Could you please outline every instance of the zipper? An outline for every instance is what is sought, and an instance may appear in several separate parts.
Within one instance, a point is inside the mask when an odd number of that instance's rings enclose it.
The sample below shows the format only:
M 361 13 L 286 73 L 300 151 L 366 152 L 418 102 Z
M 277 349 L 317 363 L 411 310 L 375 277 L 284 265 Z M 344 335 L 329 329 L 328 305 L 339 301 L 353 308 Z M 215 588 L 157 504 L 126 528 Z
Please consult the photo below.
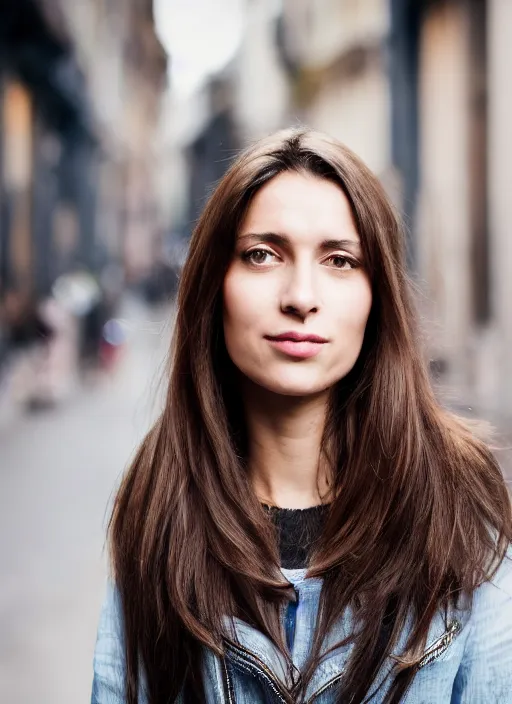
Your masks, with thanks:
M 451 644 L 456 636 L 460 633 L 462 627 L 459 621 L 455 619 L 448 624 L 447 631 L 432 644 L 425 652 L 418 665 L 418 669 L 422 668 L 438 659 L 447 649 Z M 312 704 L 319 696 L 335 686 L 342 678 L 344 673 L 342 672 L 330 680 L 312 695 L 307 702 L 307 704 Z
M 439 658 L 441 654 L 443 654 L 453 641 L 456 636 L 460 633 L 462 626 L 458 620 L 454 619 L 448 624 L 447 631 L 430 646 L 425 652 L 418 665 L 419 670 Z
M 292 703 L 292 693 L 285 688 L 270 669 L 256 654 L 240 645 L 226 638 L 226 649 L 230 652 L 237 663 L 243 668 L 249 667 L 253 673 L 258 674 L 264 678 L 281 702 L 288 704 Z M 286 608 L 285 617 L 285 632 L 288 648 L 291 653 L 295 636 L 296 616 L 299 599 L 299 591 L 294 587 L 295 601 L 291 601 Z M 224 684 L 227 695 L 228 704 L 235 704 L 233 689 L 230 676 L 223 657 L 223 666 Z M 300 684 L 301 677 L 299 672 L 298 682 L 292 675 L 293 686 L 292 691 Z
M 323 694 L 330 689 L 334 688 L 339 681 L 343 678 L 345 672 L 341 672 L 341 673 L 337 675 L 329 681 L 318 690 L 307 700 L 306 704 L 312 704 L 319 696 Z
M 224 656 L 221 659 L 223 673 L 224 687 L 224 693 L 227 704 L 235 704 L 234 694 L 231 679 L 228 671 L 226 662 Z
M 226 639 L 226 650 L 228 650 L 233 658 L 243 669 L 247 670 L 252 674 L 258 674 L 266 681 L 278 699 L 283 704 L 293 704 L 291 697 L 287 690 L 263 661 L 256 655 L 242 646 Z M 229 684 L 229 675 L 226 668 L 224 673 L 227 678 L 228 686 Z

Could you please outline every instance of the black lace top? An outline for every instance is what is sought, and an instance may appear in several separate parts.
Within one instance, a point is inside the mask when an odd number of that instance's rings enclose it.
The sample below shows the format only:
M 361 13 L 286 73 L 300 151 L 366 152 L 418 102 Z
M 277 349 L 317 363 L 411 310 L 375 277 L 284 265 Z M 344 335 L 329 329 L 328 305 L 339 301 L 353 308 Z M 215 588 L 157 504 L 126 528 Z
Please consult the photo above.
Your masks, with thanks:
M 278 529 L 281 566 L 287 569 L 295 569 L 307 567 L 310 552 L 321 532 L 327 515 L 328 505 L 319 505 L 304 509 L 292 509 L 280 508 L 262 504 Z

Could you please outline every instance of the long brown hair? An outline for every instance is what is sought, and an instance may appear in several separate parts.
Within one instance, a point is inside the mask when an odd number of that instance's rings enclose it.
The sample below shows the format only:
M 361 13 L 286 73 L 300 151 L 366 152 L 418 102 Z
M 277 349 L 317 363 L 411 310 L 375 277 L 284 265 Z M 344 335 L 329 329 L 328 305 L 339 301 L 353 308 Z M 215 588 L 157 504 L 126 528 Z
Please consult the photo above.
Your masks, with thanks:
M 240 223 L 256 190 L 283 170 L 309 172 L 338 183 L 351 203 L 373 291 L 373 304 L 361 353 L 353 370 L 334 388 L 323 444 L 331 459 L 334 477 L 334 496 L 322 538 L 308 571 L 324 580 L 314 648 L 303 681 L 312 676 L 325 634 L 350 604 L 355 610 L 358 626 L 340 698 L 355 704 L 363 701 L 410 615 L 414 625 L 385 701 L 398 703 L 416 670 L 435 611 L 451 604 L 490 577 L 503 558 L 512 538 L 511 503 L 501 471 L 490 450 L 457 418 L 437 403 L 421 352 L 403 254 L 401 226 L 377 179 L 353 153 L 330 137 L 307 130 L 290 130 L 268 137 L 243 153 L 216 187 L 194 231 L 179 288 L 167 394 L 163 412 L 143 442 L 118 492 L 110 525 L 110 542 L 114 577 L 122 599 L 125 630 L 127 702 L 136 704 L 140 662 L 144 666 L 150 703 L 172 702 L 184 688 L 188 701 L 202 701 L 201 654 L 206 646 L 222 657 L 225 615 L 239 616 L 268 636 L 288 657 L 279 617 L 280 607 L 289 597 L 289 588 L 280 571 L 276 534 L 249 483 L 246 468 L 246 433 L 234 369 L 225 349 L 222 330 L 222 286 Z

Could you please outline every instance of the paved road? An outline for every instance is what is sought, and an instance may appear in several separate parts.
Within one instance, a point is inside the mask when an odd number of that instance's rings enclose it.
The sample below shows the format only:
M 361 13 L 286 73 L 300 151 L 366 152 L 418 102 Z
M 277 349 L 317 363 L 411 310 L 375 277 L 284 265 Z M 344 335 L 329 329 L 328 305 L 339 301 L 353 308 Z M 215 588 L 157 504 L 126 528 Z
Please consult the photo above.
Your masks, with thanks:
M 126 355 L 114 376 L 91 388 L 84 389 L 61 409 L 18 419 L 0 431 L 0 702 L 7 704 L 81 704 L 90 701 L 91 667 L 99 608 L 102 600 L 107 561 L 102 555 L 108 506 L 112 492 L 131 455 L 148 427 L 158 405 L 156 389 L 166 345 L 166 332 L 158 334 L 159 326 L 150 321 L 163 320 L 163 313 L 151 315 L 132 303 L 127 310 L 133 331 Z

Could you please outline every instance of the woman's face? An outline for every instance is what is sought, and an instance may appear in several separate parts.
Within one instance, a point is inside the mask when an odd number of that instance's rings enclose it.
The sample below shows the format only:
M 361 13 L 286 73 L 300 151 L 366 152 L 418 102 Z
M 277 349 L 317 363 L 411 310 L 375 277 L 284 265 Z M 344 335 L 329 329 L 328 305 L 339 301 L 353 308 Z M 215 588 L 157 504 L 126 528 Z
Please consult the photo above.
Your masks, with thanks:
M 238 233 L 233 257 L 224 280 L 223 293 L 223 315 L 225 342 L 229 356 L 237 368 L 252 382 L 274 393 L 293 396 L 316 394 L 331 387 L 351 370 L 359 355 L 372 302 L 371 286 L 362 259 L 362 250 L 349 203 L 341 188 L 332 182 L 315 176 L 290 171 L 278 175 L 259 190 L 253 199 Z

